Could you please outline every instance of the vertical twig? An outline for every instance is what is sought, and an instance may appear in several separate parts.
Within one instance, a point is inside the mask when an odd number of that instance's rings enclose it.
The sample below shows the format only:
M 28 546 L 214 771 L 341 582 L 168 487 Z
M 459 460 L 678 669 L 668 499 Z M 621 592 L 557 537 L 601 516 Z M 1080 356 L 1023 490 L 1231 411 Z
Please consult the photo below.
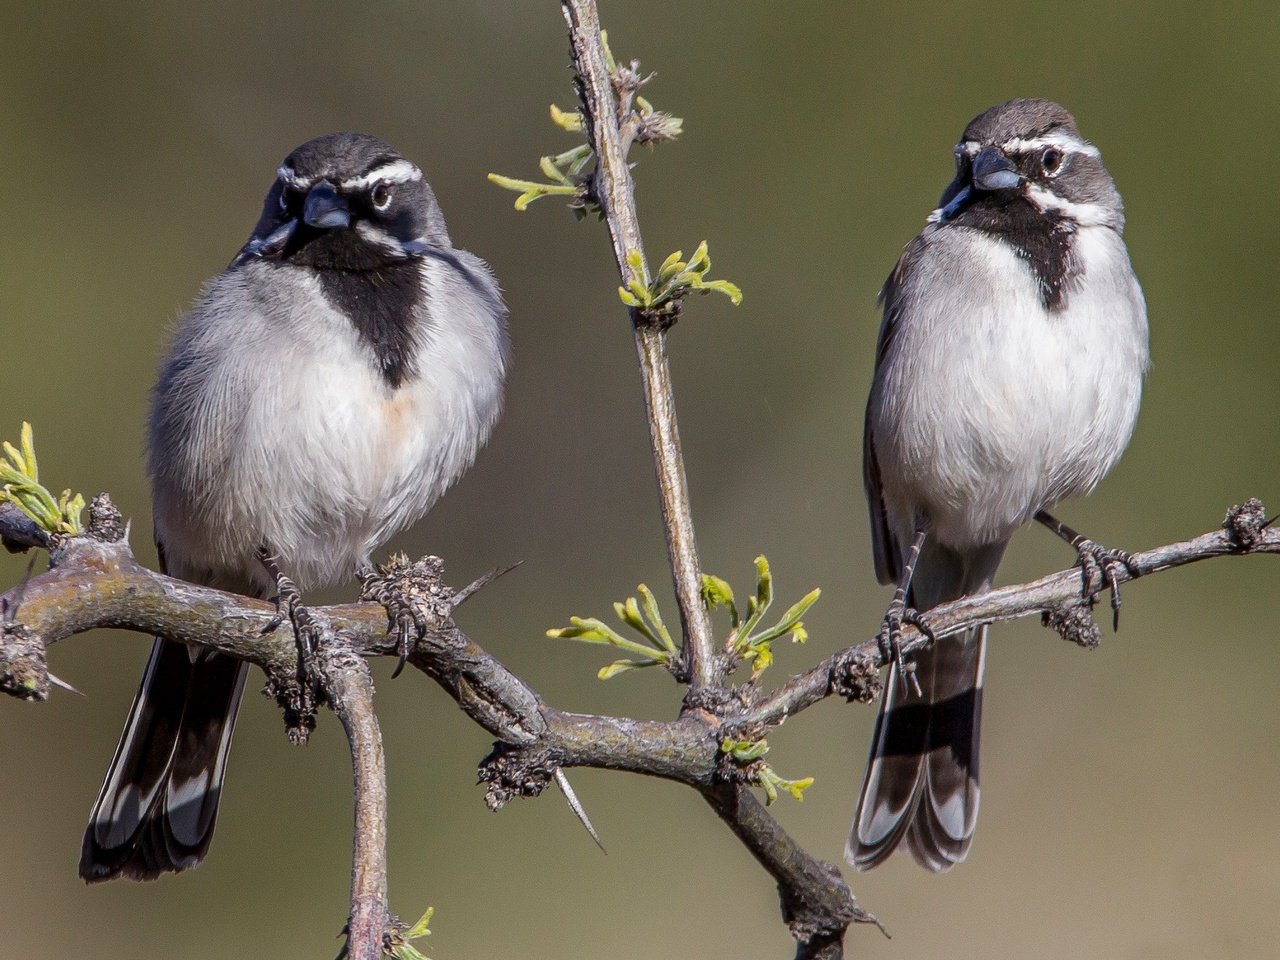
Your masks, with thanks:
M 350 960 L 378 960 L 383 954 L 384 933 L 389 919 L 387 904 L 387 803 L 385 769 L 382 739 L 373 701 L 374 690 L 370 671 L 364 659 L 346 648 L 331 649 L 321 652 L 321 671 L 325 692 L 347 735 L 353 764 L 355 802 L 354 807 L 353 860 L 347 946 Z
M 717 664 L 709 617 L 701 599 L 701 579 L 666 352 L 667 324 L 634 307 L 631 314 L 645 393 L 652 447 L 663 510 L 669 555 L 684 629 L 684 646 L 690 689 L 686 704 L 705 705 L 724 689 L 724 677 Z M 739 783 L 716 783 L 701 789 L 705 799 L 776 880 L 785 921 L 797 945 L 796 960 L 839 960 L 843 955 L 843 938 L 851 921 L 877 922 L 859 907 L 837 869 L 808 855 Z M 647 287 L 650 283 L 634 202 L 634 186 L 621 140 L 614 82 L 608 71 L 595 0 L 561 0 L 569 29 L 587 133 L 596 157 L 592 194 L 607 223 L 624 288 L 637 281 Z
M 701 601 L 701 575 L 666 352 L 666 328 L 649 322 L 633 309 L 632 318 L 673 579 L 680 611 L 691 694 L 719 684 L 710 619 Z M 650 280 L 634 202 L 633 182 L 621 142 L 615 97 L 605 58 L 595 0 L 562 0 L 562 8 L 569 27 L 588 135 L 597 160 L 593 194 L 605 217 L 624 288 L 634 279 L 648 286 Z M 638 267 L 628 261 L 633 252 L 639 256 Z

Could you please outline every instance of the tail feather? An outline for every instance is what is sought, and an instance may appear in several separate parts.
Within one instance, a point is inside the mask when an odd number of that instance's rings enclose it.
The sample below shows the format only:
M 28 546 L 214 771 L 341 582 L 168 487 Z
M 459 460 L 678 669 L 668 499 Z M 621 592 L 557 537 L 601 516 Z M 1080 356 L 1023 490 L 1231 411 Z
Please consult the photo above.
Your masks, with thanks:
M 986 626 L 943 639 L 914 658 L 921 695 L 905 690 L 896 665 L 891 667 L 859 801 L 845 851 L 846 860 L 862 871 L 884 862 L 903 843 L 918 863 L 935 872 L 944 872 L 965 859 L 971 844 L 979 805 L 979 752 L 983 671 L 985 663 Z M 988 586 L 1005 545 L 997 544 L 965 556 L 928 545 L 917 568 L 911 602 L 921 610 Z
M 248 667 L 231 658 L 201 653 L 193 659 L 186 646 L 157 639 L 121 738 L 85 832 L 79 873 L 89 883 L 119 877 L 144 881 L 194 866 L 204 857 L 212 837 L 229 746 Z

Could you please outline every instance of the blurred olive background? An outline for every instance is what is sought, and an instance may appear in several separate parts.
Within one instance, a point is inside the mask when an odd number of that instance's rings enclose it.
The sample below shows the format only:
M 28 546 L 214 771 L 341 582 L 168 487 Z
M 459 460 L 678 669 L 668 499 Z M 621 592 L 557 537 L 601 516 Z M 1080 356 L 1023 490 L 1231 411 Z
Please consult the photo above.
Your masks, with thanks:
M 770 556 L 782 602 L 822 585 L 806 649 L 779 649 L 779 676 L 874 632 L 890 593 L 872 578 L 859 463 L 863 403 L 871 371 L 879 285 L 951 176 L 951 148 L 967 120 L 990 104 L 1021 94 L 1061 99 L 1100 147 L 1128 205 L 1128 243 L 1150 305 L 1154 366 L 1131 450 L 1095 496 L 1059 512 L 1103 543 L 1138 549 L 1212 529 L 1229 505 L 1256 494 L 1276 509 L 1277 200 L 1279 20 L 1271 0 L 1231 4 L 1114 2 L 977 4 L 604 2 L 615 51 L 658 73 L 645 95 L 687 120 L 679 142 L 636 156 L 639 208 L 651 258 L 710 239 L 714 271 L 744 287 L 745 303 L 697 299 L 671 337 L 678 404 L 704 566 L 748 590 L 754 555 Z M 657 586 L 674 620 L 632 345 L 603 228 L 544 200 L 521 215 L 484 174 L 535 175 L 537 158 L 575 142 L 547 121 L 547 104 L 574 106 L 558 4 L 500 2 L 268 4 L 14 4 L 3 14 L 0 181 L 5 207 L 0 437 L 33 420 L 47 483 L 111 493 L 132 521 L 135 549 L 153 561 L 142 452 L 145 398 L 168 325 L 246 239 L 279 160 L 300 141 L 340 128 L 384 136 L 428 171 L 458 244 L 488 259 L 507 290 L 515 355 L 506 419 L 468 477 L 397 547 L 444 555 L 456 584 L 516 559 L 524 565 L 467 605 L 461 623 L 558 707 L 670 718 L 680 692 L 657 672 L 596 681 L 605 653 L 542 636 L 572 614 L 603 614 L 640 581 Z M 1275 567 L 1260 557 L 1188 567 L 1126 588 L 1122 633 L 1087 655 L 1028 622 L 996 628 L 989 666 L 982 822 L 970 860 L 947 877 L 928 876 L 903 857 L 851 883 L 895 935 L 851 931 L 852 957 L 1274 957 L 1280 937 L 1280 846 Z M 245 700 L 216 843 L 200 870 L 153 884 L 85 887 L 75 876 L 81 833 L 151 642 L 140 635 L 103 634 L 57 645 L 50 667 L 87 694 L 34 705 L 0 701 L 0 894 L 4 957 L 331 957 L 346 909 L 351 808 L 346 744 L 329 714 L 306 749 L 288 747 L 274 705 L 255 695 Z M 771 883 L 695 794 L 662 781 L 580 770 L 572 778 L 610 849 L 601 857 L 555 793 L 489 814 L 474 772 L 491 741 L 425 679 L 376 668 L 389 767 L 392 908 L 409 917 L 434 904 L 432 957 L 783 957 L 791 951 Z M 875 712 L 830 701 L 794 719 L 770 739 L 780 773 L 817 778 L 804 803 L 779 802 L 777 815 L 818 856 L 839 860 Z M 1018 537 L 1001 576 L 1014 583 L 1070 564 L 1072 554 L 1041 529 Z M 3 584 L 18 580 L 25 560 L 3 557 Z

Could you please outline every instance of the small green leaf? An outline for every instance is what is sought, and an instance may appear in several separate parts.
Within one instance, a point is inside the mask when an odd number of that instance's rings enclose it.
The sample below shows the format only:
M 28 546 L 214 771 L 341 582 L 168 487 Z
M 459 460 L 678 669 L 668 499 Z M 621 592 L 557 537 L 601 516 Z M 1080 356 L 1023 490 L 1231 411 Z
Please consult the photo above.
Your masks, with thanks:
M 743 296 L 739 287 L 727 280 L 714 280 L 710 281 L 700 281 L 697 288 L 702 293 L 719 292 L 729 297 L 732 305 L 737 306 L 741 304 Z
M 760 759 L 768 753 L 769 748 L 766 740 L 752 741 L 727 738 L 722 741 L 721 751 L 736 761 L 745 764 Z
M 15 473 L 21 475 L 29 475 L 29 472 L 21 454 L 13 445 L 6 441 L 3 444 L 3 449 L 9 457 L 12 463 L 11 470 Z
M 637 588 L 643 607 L 644 613 L 660 638 L 665 649 L 673 654 L 678 650 L 666 626 L 659 611 L 655 597 L 646 585 L 640 584 Z
M 539 165 L 540 169 L 549 180 L 562 184 L 570 183 L 563 173 L 556 165 L 552 157 L 548 156 L 544 156 L 540 158 Z
M 619 619 L 646 638 L 657 650 L 668 650 L 672 649 L 646 620 L 641 614 L 639 607 L 635 598 L 629 598 L 624 602 L 614 602 L 614 610 Z
M 637 660 L 624 660 L 616 661 L 599 670 L 597 675 L 599 680 L 607 680 L 619 674 L 630 670 L 662 665 L 666 665 L 666 661 L 659 659 Z
M 434 907 L 428 907 L 420 919 L 411 927 L 401 935 L 405 940 L 415 940 L 430 935 L 428 927 L 434 913 Z
M 585 124 L 582 112 L 569 112 L 563 111 L 554 104 L 550 104 L 550 114 L 552 122 L 561 128 L 569 132 L 580 132 L 584 130 Z
M 661 265 L 658 272 L 658 283 L 666 283 L 670 278 L 684 270 L 686 266 L 681 260 L 682 252 L 678 250 L 668 256 Z
M 619 287 L 618 292 L 621 300 L 626 306 L 638 308 L 642 306 L 641 301 L 623 287 Z
M 803 626 L 800 619 L 819 598 L 821 594 L 820 589 L 814 589 L 785 612 L 781 619 L 772 627 L 762 632 L 748 637 L 747 642 L 753 644 L 770 641 L 799 629 L 803 633 Z M 795 641 L 802 642 L 808 637 L 806 632 L 803 638 Z
M 650 647 L 623 637 L 602 621 L 592 618 L 570 617 L 571 626 L 566 628 L 551 629 L 545 632 L 548 637 L 578 640 L 582 642 L 611 645 L 638 655 L 646 659 L 655 658 L 655 651 Z M 656 656 L 665 659 L 665 654 L 659 651 Z
M 758 612 L 763 614 L 772 603 L 772 575 L 767 559 L 764 555 L 759 555 L 754 561 L 757 573 L 757 582 L 756 599 Z
M 753 668 L 753 677 L 757 677 L 773 664 L 774 660 L 771 643 L 767 641 L 762 643 L 753 643 L 743 651 L 744 656 L 752 662 Z
M 531 202 L 542 197 L 551 195 L 572 196 L 578 194 L 578 187 L 569 183 L 539 183 L 491 173 L 486 176 L 493 183 L 505 189 L 522 192 L 515 202 L 515 208 L 519 211 L 524 211 Z
M 741 624 L 733 592 L 727 581 L 713 575 L 703 574 L 701 591 L 704 604 L 708 610 L 713 610 L 719 607 L 726 607 L 730 613 L 732 628 L 736 629 Z
M 710 262 L 707 241 L 702 240 L 689 260 L 687 269 L 695 273 L 700 275 L 708 271 L 710 267 Z
M 653 305 L 653 297 L 650 289 L 637 279 L 633 279 L 629 281 L 628 286 L 633 295 L 640 301 L 641 305 L 647 307 Z

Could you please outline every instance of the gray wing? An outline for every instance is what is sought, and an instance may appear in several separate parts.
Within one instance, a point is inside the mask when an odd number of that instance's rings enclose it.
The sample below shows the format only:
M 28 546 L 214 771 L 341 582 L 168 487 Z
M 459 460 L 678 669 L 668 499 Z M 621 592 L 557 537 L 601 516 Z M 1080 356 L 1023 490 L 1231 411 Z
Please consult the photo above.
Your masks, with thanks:
M 908 277 L 924 251 L 927 233 L 922 233 L 910 242 L 880 291 L 878 302 L 883 306 L 883 317 L 878 337 L 872 388 L 864 420 L 863 461 L 864 486 L 869 512 L 875 570 L 878 581 L 883 584 L 896 582 L 901 569 L 901 551 L 889 525 L 883 497 L 871 415 L 872 403 L 878 388 L 879 371 L 890 349 L 901 319 L 903 300 L 902 293 Z

